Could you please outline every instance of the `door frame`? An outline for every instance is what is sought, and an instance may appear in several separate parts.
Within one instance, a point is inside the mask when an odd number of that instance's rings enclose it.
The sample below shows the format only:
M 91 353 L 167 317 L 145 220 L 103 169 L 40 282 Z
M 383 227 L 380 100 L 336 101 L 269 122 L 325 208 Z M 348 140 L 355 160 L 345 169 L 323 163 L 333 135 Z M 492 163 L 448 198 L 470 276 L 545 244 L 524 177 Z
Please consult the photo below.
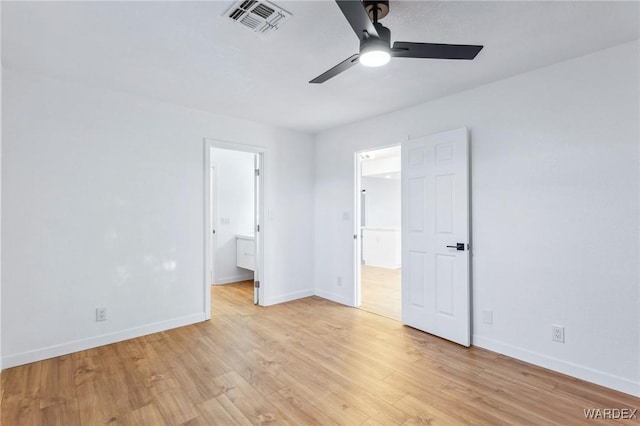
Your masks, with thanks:
M 205 319 L 209 320 L 211 316 L 211 275 L 213 268 L 213 228 L 211 206 L 211 194 L 213 189 L 211 185 L 211 148 L 216 148 L 253 153 L 259 156 L 261 166 L 259 183 L 260 187 L 259 196 L 255 206 L 259 212 L 264 212 L 265 198 L 265 183 L 266 177 L 265 168 L 266 147 L 250 145 L 210 138 L 204 138 L 203 146 L 204 150 L 203 160 L 204 176 L 204 258 L 203 282 Z M 259 218 L 260 236 L 256 235 L 255 272 L 261 284 L 258 290 L 259 305 L 262 305 L 265 298 L 265 288 L 268 284 L 265 278 L 264 267 L 265 224 L 261 214 Z
M 210 163 L 209 192 L 211 198 L 207 203 L 210 209 L 209 213 L 211 221 L 210 223 L 211 235 L 211 246 L 212 248 L 217 246 L 217 234 L 213 233 L 214 225 L 218 220 L 217 197 L 217 165 L 211 162 L 211 157 L 208 163 Z M 213 250 L 209 255 L 211 262 L 211 267 L 209 270 L 209 284 L 213 286 L 215 278 L 215 262 L 213 262 Z
M 380 150 L 393 147 L 402 147 L 402 141 L 359 150 L 354 153 L 354 220 L 354 268 L 353 307 L 360 307 L 362 302 L 362 281 L 361 272 L 362 246 L 363 242 L 362 238 L 361 227 L 362 212 L 361 210 L 362 170 L 360 157 L 363 153 Z M 402 222 L 400 232 L 402 233 Z
M 362 248 L 361 219 L 361 192 L 362 188 L 361 177 L 361 163 L 360 156 L 368 150 L 361 150 L 354 153 L 354 213 L 354 244 L 353 248 L 354 252 L 353 262 L 354 266 L 353 306 L 357 308 L 361 306 L 361 270 Z

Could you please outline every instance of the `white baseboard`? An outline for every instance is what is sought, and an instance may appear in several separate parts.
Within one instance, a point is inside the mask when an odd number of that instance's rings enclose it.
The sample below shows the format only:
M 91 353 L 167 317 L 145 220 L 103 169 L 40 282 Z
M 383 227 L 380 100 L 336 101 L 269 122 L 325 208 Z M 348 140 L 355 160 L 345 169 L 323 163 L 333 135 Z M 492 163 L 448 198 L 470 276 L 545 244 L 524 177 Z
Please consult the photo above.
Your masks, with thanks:
M 321 297 L 350 307 L 354 307 L 354 302 L 351 300 L 340 295 L 338 295 L 321 290 L 316 290 L 315 293 L 318 297 Z
M 640 397 L 640 382 L 635 382 L 631 380 L 587 367 L 569 362 L 498 341 L 475 335 L 472 337 L 472 345 L 505 355 L 542 367 L 590 382 L 629 394 L 635 396 Z
M 252 280 L 254 277 L 253 273 L 248 273 L 246 274 L 242 274 L 226 277 L 225 277 L 215 280 L 215 283 L 212 285 L 221 285 L 239 282 L 243 281 Z
M 269 306 L 282 303 L 307 297 L 314 295 L 314 289 L 308 289 L 310 290 L 305 290 L 286 294 L 274 297 L 266 298 L 265 299 L 264 303 L 259 304 L 262 306 Z
M 2 364 L 3 368 L 8 368 L 54 357 L 68 354 L 105 345 L 122 341 L 133 338 L 205 321 L 205 313 L 198 313 L 169 320 L 100 335 L 83 339 L 46 347 L 11 355 L 6 356 L 2 358 Z

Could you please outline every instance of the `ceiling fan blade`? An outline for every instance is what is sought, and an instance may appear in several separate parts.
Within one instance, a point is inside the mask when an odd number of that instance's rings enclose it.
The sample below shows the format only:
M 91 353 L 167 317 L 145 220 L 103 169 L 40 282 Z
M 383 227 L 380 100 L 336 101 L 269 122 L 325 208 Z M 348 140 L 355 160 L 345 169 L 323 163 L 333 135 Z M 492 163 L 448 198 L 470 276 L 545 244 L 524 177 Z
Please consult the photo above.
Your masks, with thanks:
M 355 54 L 350 57 L 317 77 L 310 81 L 309 83 L 323 83 L 328 80 L 334 77 L 340 73 L 350 68 L 358 63 L 359 54 Z
M 375 37 L 379 37 L 378 33 L 375 28 L 364 7 L 360 0 L 335 0 L 347 20 L 360 40 L 363 40 L 367 35 Z
M 483 47 L 479 45 L 460 45 L 448 44 L 426 43 L 398 42 L 393 43 L 392 56 L 396 57 L 419 58 L 446 59 L 460 59 L 473 60 Z

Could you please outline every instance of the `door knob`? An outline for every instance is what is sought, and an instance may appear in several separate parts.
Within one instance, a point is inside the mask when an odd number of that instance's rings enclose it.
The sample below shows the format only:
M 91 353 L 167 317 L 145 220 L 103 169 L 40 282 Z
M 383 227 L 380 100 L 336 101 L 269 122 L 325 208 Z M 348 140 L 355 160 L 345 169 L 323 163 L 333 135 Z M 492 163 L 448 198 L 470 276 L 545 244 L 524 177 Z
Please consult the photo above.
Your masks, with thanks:
M 445 246 L 448 248 L 454 248 L 459 251 L 464 251 L 464 243 L 456 243 L 456 246 L 450 245 Z

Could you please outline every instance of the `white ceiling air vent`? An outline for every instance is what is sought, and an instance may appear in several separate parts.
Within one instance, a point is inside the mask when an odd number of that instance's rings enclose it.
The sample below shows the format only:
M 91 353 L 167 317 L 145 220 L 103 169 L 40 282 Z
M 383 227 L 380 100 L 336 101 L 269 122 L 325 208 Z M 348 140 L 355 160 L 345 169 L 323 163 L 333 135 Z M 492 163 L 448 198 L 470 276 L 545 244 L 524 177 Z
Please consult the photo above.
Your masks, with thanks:
M 289 12 L 274 4 L 264 0 L 240 0 L 232 5 L 225 15 L 234 21 L 247 27 L 258 33 L 266 33 L 279 28 L 277 27 L 293 16 Z

